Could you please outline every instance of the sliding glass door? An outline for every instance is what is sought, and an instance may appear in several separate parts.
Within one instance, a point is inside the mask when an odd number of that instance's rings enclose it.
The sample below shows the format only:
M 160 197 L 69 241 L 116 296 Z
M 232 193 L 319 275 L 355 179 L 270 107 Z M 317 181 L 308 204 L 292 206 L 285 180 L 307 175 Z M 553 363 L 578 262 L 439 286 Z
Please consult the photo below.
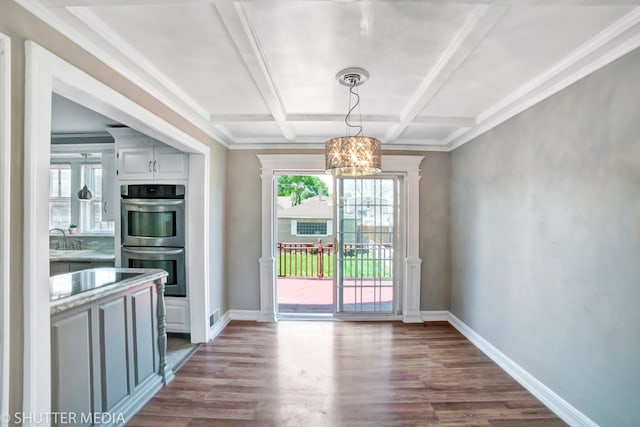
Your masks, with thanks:
M 335 183 L 336 229 L 334 281 L 334 311 L 336 315 L 345 314 L 398 314 L 399 289 L 398 250 L 399 191 L 398 176 L 376 176 L 374 177 L 338 178 Z

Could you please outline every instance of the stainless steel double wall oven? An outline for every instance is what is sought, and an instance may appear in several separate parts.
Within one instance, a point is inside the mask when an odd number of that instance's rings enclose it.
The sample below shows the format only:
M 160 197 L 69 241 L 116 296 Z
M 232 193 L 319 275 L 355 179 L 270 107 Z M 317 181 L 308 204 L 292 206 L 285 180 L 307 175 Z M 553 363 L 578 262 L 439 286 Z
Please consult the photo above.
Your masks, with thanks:
M 168 275 L 164 296 L 186 297 L 185 250 L 185 185 L 149 184 L 121 185 L 122 264 L 124 267 L 137 268 L 159 268 L 167 271 Z

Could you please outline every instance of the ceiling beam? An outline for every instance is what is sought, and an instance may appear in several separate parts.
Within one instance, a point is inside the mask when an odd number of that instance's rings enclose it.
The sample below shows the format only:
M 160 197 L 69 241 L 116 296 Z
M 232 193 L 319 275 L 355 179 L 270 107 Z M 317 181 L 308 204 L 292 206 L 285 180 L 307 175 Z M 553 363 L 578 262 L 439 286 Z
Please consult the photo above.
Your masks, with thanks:
M 472 117 L 434 116 L 417 116 L 410 125 L 433 126 L 466 127 L 473 127 L 476 123 L 476 119 Z M 215 114 L 210 116 L 210 121 L 215 124 L 220 123 L 259 122 L 274 122 L 275 120 L 273 116 L 269 114 Z M 340 114 L 289 114 L 284 118 L 288 122 L 343 122 L 345 117 Z M 362 115 L 362 122 L 389 123 L 400 123 L 400 117 L 393 115 Z
M 288 122 L 308 122 L 312 121 L 321 122 L 344 122 L 345 118 L 345 114 L 290 114 L 286 116 Z M 390 115 L 362 115 L 360 118 L 362 122 L 394 123 L 399 122 L 400 118 L 398 116 Z
M 473 127 L 476 123 L 476 119 L 473 117 L 465 117 L 443 116 L 416 116 L 411 123 L 411 125 L 424 125 L 439 126 L 462 127 Z
M 254 82 L 281 131 L 284 138 L 289 141 L 293 141 L 297 138 L 294 129 L 286 122 L 286 113 L 283 101 L 270 69 L 254 25 L 249 12 L 242 4 L 226 1 L 217 1 L 212 4 L 219 15 L 238 54 L 243 61 Z
M 398 138 L 440 90 L 462 63 L 473 51 L 503 16 L 509 8 L 503 7 L 478 6 L 474 12 L 439 59 L 405 107 L 401 115 L 401 122 L 397 125 L 390 128 L 384 141 L 392 141 Z
M 274 122 L 274 117 L 270 114 L 211 114 L 210 119 L 211 123 L 215 124 L 220 123 L 247 122 Z

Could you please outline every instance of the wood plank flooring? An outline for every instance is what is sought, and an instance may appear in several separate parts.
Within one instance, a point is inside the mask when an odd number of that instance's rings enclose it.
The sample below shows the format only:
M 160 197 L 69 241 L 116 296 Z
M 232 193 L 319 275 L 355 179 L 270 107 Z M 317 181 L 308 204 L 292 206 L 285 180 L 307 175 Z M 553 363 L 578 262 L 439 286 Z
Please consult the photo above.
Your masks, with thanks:
M 322 321 L 265 323 L 233 321 L 216 339 L 201 347 L 177 373 L 175 380 L 159 392 L 130 422 L 129 426 L 166 426 L 177 427 L 222 426 L 483 426 L 557 427 L 565 424 L 446 322 L 432 322 L 423 324 L 339 322 Z

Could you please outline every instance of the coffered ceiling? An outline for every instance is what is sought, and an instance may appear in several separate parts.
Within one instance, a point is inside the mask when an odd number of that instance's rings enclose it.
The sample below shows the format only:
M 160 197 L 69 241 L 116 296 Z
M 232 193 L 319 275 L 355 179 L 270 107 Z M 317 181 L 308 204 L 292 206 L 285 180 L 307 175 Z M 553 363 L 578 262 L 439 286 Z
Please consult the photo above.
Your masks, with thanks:
M 366 1 L 296 0 L 281 1 L 179 0 L 18 0 L 24 6 L 198 125 L 225 145 L 235 149 L 265 147 L 318 147 L 331 137 L 345 134 L 344 116 L 348 105 L 348 89 L 336 83 L 335 74 L 343 68 L 356 66 L 368 69 L 370 80 L 359 88 L 364 133 L 382 139 L 384 148 L 451 150 L 624 54 L 640 46 L 640 1 L 539 0 L 535 1 L 486 0 Z

